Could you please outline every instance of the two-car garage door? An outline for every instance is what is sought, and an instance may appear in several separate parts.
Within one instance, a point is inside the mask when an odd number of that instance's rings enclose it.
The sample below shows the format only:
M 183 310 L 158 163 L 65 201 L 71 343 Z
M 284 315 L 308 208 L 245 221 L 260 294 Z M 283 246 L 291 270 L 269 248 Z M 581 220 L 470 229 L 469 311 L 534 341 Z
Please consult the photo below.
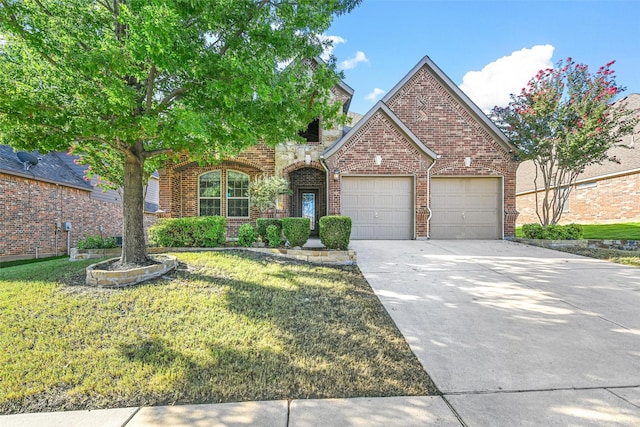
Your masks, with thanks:
M 432 178 L 430 182 L 432 218 L 430 224 L 430 238 L 435 239 L 498 239 L 502 237 L 502 201 L 501 178 L 488 178 L 467 177 L 463 178 Z M 414 196 L 413 177 L 401 176 L 350 177 L 345 175 L 342 180 L 341 213 L 353 219 L 351 239 L 414 239 Z

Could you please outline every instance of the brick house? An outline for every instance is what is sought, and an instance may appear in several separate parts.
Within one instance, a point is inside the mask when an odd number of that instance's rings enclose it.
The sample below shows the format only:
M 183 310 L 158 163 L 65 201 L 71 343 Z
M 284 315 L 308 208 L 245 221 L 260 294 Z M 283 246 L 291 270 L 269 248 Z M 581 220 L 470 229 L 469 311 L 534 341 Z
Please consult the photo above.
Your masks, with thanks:
M 290 184 L 292 195 L 282 197 L 277 216 L 308 216 L 312 221 L 312 233 L 317 233 L 319 218 L 325 215 L 347 215 L 353 218 L 352 239 L 377 239 L 472 238 L 497 239 L 514 235 L 516 217 L 515 198 L 516 149 L 487 117 L 429 58 L 425 57 L 379 102 L 349 129 L 327 129 L 321 119 L 312 123 L 304 134 L 306 144 L 285 142 L 273 148 L 260 144 L 216 165 L 203 166 L 187 161 L 172 164 L 160 171 L 160 209 L 166 217 L 185 217 L 201 215 L 223 215 L 227 217 L 229 236 L 234 236 L 241 224 L 255 221 L 259 213 L 250 206 L 247 188 L 250 181 L 261 175 L 282 175 Z M 353 90 L 341 82 L 332 92 L 347 114 Z
M 635 127 L 633 135 L 626 136 L 622 143 L 630 148 L 615 147 L 609 151 L 609 156 L 617 158 L 619 162 L 606 161 L 599 165 L 591 165 L 581 173 L 572 188 L 561 219 L 560 224 L 575 223 L 599 223 L 640 222 L 640 148 L 637 144 L 640 139 L 640 123 Z M 536 223 L 540 221 L 536 215 L 535 200 L 536 191 L 534 185 L 535 169 L 532 161 L 522 162 L 517 171 L 516 203 L 519 211 L 518 224 Z M 632 94 L 617 102 L 625 102 L 627 107 L 640 113 L 640 94 Z M 539 201 L 543 192 L 538 192 Z
M 74 162 L 77 157 L 58 152 L 52 152 L 39 158 L 37 165 L 26 168 L 11 147 L 0 144 L 0 261 L 59 255 L 67 253 L 68 243 L 73 246 L 87 235 L 122 236 L 123 215 L 120 194 L 112 190 L 104 191 L 96 186 L 96 178 L 89 182 L 84 179 L 85 167 Z M 156 175 L 148 184 L 145 221 L 149 223 L 154 222 L 158 199 L 158 178 Z M 71 223 L 71 231 L 64 231 L 64 223 Z

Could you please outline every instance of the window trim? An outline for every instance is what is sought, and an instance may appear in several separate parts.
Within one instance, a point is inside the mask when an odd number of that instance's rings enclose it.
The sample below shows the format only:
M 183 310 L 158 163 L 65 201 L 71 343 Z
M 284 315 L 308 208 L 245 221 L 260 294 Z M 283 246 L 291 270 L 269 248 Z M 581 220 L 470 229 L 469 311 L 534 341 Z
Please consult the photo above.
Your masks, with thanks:
M 240 218 L 245 219 L 250 218 L 251 213 L 250 196 L 248 186 L 251 181 L 251 176 L 247 173 L 237 170 L 231 169 L 227 169 L 225 175 L 225 213 L 227 218 Z M 247 182 L 247 197 L 230 197 L 229 182 L 229 172 L 234 172 L 246 176 Z M 247 200 L 247 216 L 233 216 L 229 215 L 229 200 L 244 200 Z
M 223 192 L 223 188 L 222 171 L 220 168 L 215 170 L 210 170 L 198 175 L 198 186 L 197 190 L 198 202 L 198 216 L 209 216 L 207 215 L 201 215 L 201 199 L 210 200 L 220 200 L 220 210 L 218 216 L 222 215 L 223 208 L 222 204 L 223 200 L 222 196 Z M 211 174 L 216 172 L 219 174 L 220 196 L 218 197 L 209 197 L 205 196 L 205 197 L 201 196 L 200 188 L 201 184 L 201 179 L 204 175 Z

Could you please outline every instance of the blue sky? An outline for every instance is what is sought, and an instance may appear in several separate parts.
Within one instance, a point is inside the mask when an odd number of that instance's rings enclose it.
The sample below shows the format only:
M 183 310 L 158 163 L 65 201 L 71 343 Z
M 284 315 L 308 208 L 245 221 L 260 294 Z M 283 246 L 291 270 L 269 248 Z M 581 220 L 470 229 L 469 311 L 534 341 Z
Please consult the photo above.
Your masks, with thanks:
M 333 53 L 344 70 L 346 83 L 355 89 L 350 110 L 364 114 L 420 61 L 426 54 L 458 85 L 467 93 L 485 111 L 497 104 L 507 104 L 509 93 L 517 93 L 538 70 L 570 56 L 577 62 L 587 64 L 593 71 L 613 59 L 618 83 L 628 88 L 623 94 L 640 93 L 640 0 L 408 0 L 363 0 L 362 4 L 349 14 L 337 18 L 325 35 L 334 39 Z

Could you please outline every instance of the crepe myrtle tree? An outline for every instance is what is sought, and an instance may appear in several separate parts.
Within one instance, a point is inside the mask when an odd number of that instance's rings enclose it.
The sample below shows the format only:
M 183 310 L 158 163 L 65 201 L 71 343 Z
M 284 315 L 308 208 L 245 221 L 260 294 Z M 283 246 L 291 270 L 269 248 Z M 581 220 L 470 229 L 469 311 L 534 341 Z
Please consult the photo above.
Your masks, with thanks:
M 539 71 L 517 95 L 511 95 L 511 100 L 507 107 L 495 107 L 491 114 L 493 120 L 519 149 L 521 160 L 531 160 L 536 168 L 534 181 L 536 210 L 540 223 L 544 226 L 558 223 L 573 186 L 580 173 L 589 165 L 619 160 L 608 155 L 609 149 L 621 145 L 622 137 L 632 132 L 637 119 L 634 112 L 626 109 L 623 102 L 612 105 L 613 101 L 624 89 L 615 82 L 614 60 L 601 67 L 593 74 L 585 64 L 578 64 L 569 58 L 557 63 L 555 67 Z
M 0 0 L 0 88 L 0 142 L 20 149 L 45 151 L 72 150 L 97 174 L 117 185 L 122 184 L 124 221 L 122 263 L 143 263 L 147 259 L 143 233 L 144 175 L 163 161 L 184 154 L 202 163 L 223 159 L 261 141 L 269 145 L 292 139 L 314 119 L 321 115 L 328 123 L 339 118 L 340 105 L 330 102 L 330 90 L 340 78 L 333 61 L 314 61 L 331 42 L 322 35 L 335 16 L 350 12 L 362 0 L 145 0 Z

